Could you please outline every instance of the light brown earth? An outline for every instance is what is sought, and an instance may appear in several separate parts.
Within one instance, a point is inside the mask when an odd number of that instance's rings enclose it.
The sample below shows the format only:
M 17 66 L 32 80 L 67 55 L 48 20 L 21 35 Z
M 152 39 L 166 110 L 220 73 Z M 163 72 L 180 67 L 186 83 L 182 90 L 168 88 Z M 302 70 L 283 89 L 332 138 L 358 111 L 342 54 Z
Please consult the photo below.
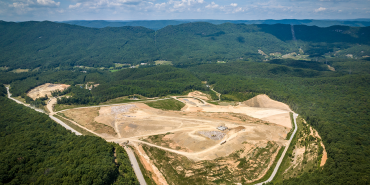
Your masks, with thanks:
M 63 112 L 63 113 L 66 117 L 71 119 L 76 122 L 82 126 L 87 128 L 88 129 L 98 133 L 102 136 L 104 136 L 107 138 L 114 138 L 117 134 L 112 126 L 105 124 L 100 123 L 95 121 L 95 117 L 99 116 L 99 107 L 93 107 L 95 108 L 77 109 L 72 109 L 64 111 Z
M 316 137 L 321 139 L 320 145 L 323 147 L 323 153 L 322 158 L 320 164 L 321 167 L 324 166 L 327 160 L 327 153 L 324 145 L 320 136 L 316 130 L 311 127 L 310 126 L 311 130 L 311 135 L 315 136 Z
M 73 109 L 64 111 L 65 115 L 80 124 L 99 133 L 105 133 L 111 136 L 116 132 L 119 139 L 115 139 L 115 141 L 120 141 L 145 139 L 150 136 L 154 135 L 165 134 L 169 132 L 174 133 L 170 138 L 166 138 L 167 148 L 177 149 L 189 153 L 188 157 L 197 160 L 208 160 L 223 156 L 230 155 L 233 151 L 241 149 L 244 141 L 255 143 L 262 141 L 273 141 L 281 146 L 286 144 L 285 138 L 291 127 L 291 123 L 289 115 L 288 106 L 283 104 L 262 96 L 262 98 L 257 97 L 258 104 L 252 105 L 261 107 L 251 107 L 246 105 L 230 106 L 221 106 L 210 104 L 191 97 L 178 99 L 187 105 L 180 111 L 165 111 L 152 108 L 143 103 L 136 103 L 117 106 L 109 106 L 98 108 Z M 227 126 L 229 129 L 222 132 L 226 134 L 221 140 L 212 140 L 198 133 L 200 131 L 218 131 L 216 128 L 221 125 Z M 99 123 L 112 129 L 101 129 L 98 131 L 95 123 Z M 223 145 L 219 144 L 224 140 L 228 141 Z M 112 112 L 113 109 L 120 111 Z
M 21 73 L 30 71 L 28 70 L 30 69 L 22 69 L 18 68 L 20 69 L 15 69 L 9 72 L 17 73 Z
M 66 89 L 71 85 L 61 84 L 56 84 L 46 83 L 46 84 L 39 86 L 31 90 L 27 93 L 27 97 L 28 96 L 35 100 L 36 99 L 42 97 L 44 97 L 46 95 L 49 97 L 51 97 L 51 92 L 57 90 L 58 90 L 62 91 Z
M 267 95 L 263 94 L 261 95 L 257 95 L 257 96 L 246 101 L 241 104 L 243 104 L 251 107 L 268 108 L 272 108 L 284 110 L 291 111 L 291 110 L 288 105 L 284 104 L 285 103 L 280 102 L 270 99 Z
M 205 94 L 199 91 L 194 91 L 192 92 L 191 92 L 187 95 L 190 97 L 194 97 L 199 98 L 205 100 L 210 100 L 208 96 Z
M 158 169 L 153 163 L 147 155 L 143 149 L 142 146 L 140 146 L 136 144 L 132 145 L 135 147 L 135 151 L 138 155 L 140 159 L 139 159 L 143 165 L 146 170 L 153 174 L 152 177 L 153 181 L 157 184 L 162 185 L 168 185 L 168 184 L 166 180 Z
M 135 103 L 101 107 L 73 109 L 62 112 L 68 117 L 82 125 L 101 134 L 106 134 L 105 140 L 117 142 L 123 142 L 128 140 L 132 143 L 141 143 L 164 150 L 185 156 L 193 161 L 215 160 L 217 158 L 229 156 L 235 151 L 244 150 L 243 156 L 250 156 L 251 148 L 265 147 L 267 142 L 273 142 L 278 147 L 285 145 L 288 141 L 284 139 L 291 128 L 291 122 L 289 114 L 290 110 L 288 106 L 282 103 L 272 100 L 265 95 L 260 95 L 249 101 L 241 103 L 236 106 L 222 106 L 210 104 L 201 99 L 205 99 L 203 94 L 199 92 L 194 92 L 188 94 L 199 99 L 188 97 L 174 98 L 186 104 L 184 108 L 180 111 L 168 111 L 152 108 L 143 103 Z M 201 132 L 212 132 L 217 131 L 225 135 L 217 140 L 211 138 L 199 133 Z M 224 131 L 220 131 L 216 128 L 221 125 L 229 128 Z M 110 129 L 95 128 L 97 124 L 103 125 Z M 231 163 L 228 168 L 232 169 L 237 164 Z M 219 144 L 223 141 L 227 141 L 223 145 Z M 192 172 L 189 171 L 188 176 L 192 176 Z M 112 138 L 117 133 L 116 138 Z M 264 163 L 265 168 L 268 164 Z M 275 154 L 270 156 L 274 158 Z M 158 179 L 162 178 L 157 176 Z

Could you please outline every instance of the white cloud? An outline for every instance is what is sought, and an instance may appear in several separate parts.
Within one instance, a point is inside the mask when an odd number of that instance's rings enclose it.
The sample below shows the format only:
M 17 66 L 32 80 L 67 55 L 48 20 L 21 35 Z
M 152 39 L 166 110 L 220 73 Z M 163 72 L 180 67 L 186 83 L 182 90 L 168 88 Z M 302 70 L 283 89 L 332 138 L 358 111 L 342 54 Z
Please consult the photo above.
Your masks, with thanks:
M 321 7 L 317 9 L 315 9 L 315 12 L 319 12 L 327 10 L 327 8 Z
M 233 13 L 237 13 L 245 10 L 242 9 L 244 8 L 239 7 L 237 8 L 233 11 Z
M 239 4 L 235 3 L 231 3 L 230 5 L 234 7 L 235 7 Z
M 207 5 L 206 8 L 217 8 L 220 6 L 214 2 L 212 2 L 212 3 Z
M 44 6 L 59 6 L 60 4 L 60 2 L 56 2 L 52 0 L 37 0 L 37 3 Z
M 77 3 L 74 5 L 69 5 L 69 8 L 72 9 L 80 7 L 82 3 Z

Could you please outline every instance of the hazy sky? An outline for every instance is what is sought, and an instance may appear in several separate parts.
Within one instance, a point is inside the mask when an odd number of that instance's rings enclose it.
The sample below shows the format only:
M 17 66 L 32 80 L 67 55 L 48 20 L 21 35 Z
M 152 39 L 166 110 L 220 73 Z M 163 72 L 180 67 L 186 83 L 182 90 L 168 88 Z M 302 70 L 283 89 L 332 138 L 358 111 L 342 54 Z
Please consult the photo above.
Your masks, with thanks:
M 220 19 L 243 20 L 278 19 L 341 19 L 364 18 L 370 18 L 370 0 L 261 0 L 257 1 L 245 0 L 0 0 L 0 20 L 11 21 L 44 20 L 58 21 L 67 20 L 148 20 L 159 19 L 163 20 L 178 19 Z

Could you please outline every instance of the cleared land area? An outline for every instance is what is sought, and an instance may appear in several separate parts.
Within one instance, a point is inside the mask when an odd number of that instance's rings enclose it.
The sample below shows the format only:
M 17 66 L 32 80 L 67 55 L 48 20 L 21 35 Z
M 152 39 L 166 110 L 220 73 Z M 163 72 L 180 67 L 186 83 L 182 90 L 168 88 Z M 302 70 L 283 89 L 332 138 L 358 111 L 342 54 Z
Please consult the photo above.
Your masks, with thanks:
M 159 174 L 167 177 L 172 173 L 160 163 L 159 153 L 171 158 L 178 166 L 169 165 L 172 169 L 183 175 L 172 178 L 181 178 L 192 179 L 207 178 L 208 184 L 226 182 L 225 179 L 233 179 L 232 182 L 252 182 L 262 178 L 274 161 L 279 149 L 287 144 L 286 136 L 292 127 L 289 115 L 290 111 L 288 106 L 270 99 L 266 95 L 258 96 L 246 102 L 240 103 L 236 106 L 223 106 L 206 103 L 207 96 L 199 92 L 192 92 L 188 96 L 172 97 L 175 99 L 157 101 L 158 108 L 182 102 L 186 106 L 175 108 L 181 111 L 156 109 L 143 103 L 134 103 L 111 106 L 64 110 L 63 114 L 70 119 L 89 129 L 96 131 L 108 141 L 121 142 L 134 142 L 136 149 L 141 151 L 141 158 L 146 160 L 148 165 L 157 167 L 159 171 L 152 174 L 154 179 L 162 179 Z M 106 126 L 106 129 L 96 128 L 97 124 Z M 222 125 L 228 129 L 222 130 L 216 129 Z M 203 174 L 205 169 L 208 169 L 207 174 Z M 227 175 L 226 171 L 235 172 Z
M 28 96 L 35 100 L 36 99 L 42 97 L 44 97 L 46 95 L 49 97 L 51 97 L 51 92 L 57 90 L 62 91 L 69 87 L 71 85 L 61 84 L 56 84 L 46 83 L 46 84 L 39 86 L 31 90 L 27 93 L 27 97 Z

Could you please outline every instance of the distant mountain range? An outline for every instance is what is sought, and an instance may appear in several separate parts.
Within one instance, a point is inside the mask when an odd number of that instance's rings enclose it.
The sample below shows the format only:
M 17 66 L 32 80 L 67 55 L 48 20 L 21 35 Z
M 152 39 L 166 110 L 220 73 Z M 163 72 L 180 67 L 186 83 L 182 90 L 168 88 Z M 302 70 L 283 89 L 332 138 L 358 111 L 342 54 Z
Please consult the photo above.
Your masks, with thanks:
M 272 20 L 221 20 L 199 19 L 191 19 L 189 20 L 145 20 L 123 21 L 118 21 L 96 20 L 81 20 L 61 21 L 64 23 L 81 26 L 95 28 L 113 27 L 132 26 L 140 26 L 155 30 L 158 30 L 165 27 L 169 25 L 176 25 L 193 22 L 206 22 L 214 24 L 221 24 L 229 22 L 235 24 L 282 24 L 303 25 L 323 27 L 329 27 L 335 25 L 341 25 L 355 27 L 363 27 L 370 26 L 370 19 L 361 19 L 339 20 L 318 20 L 306 19 L 302 20 L 294 19 Z
M 263 61 L 284 58 L 304 59 L 308 60 L 327 57 L 354 58 L 365 58 L 370 56 L 370 27 L 333 26 L 324 28 L 315 26 L 279 24 L 235 24 L 231 23 L 215 24 L 204 22 L 194 22 L 175 25 L 169 25 L 156 31 L 145 27 L 126 26 L 122 27 L 91 28 L 68 24 L 45 21 L 39 22 L 34 21 L 17 23 L 0 21 L 0 66 L 12 69 L 34 69 L 38 67 L 56 68 L 62 66 L 112 67 L 117 63 L 134 65 L 161 60 L 172 61 L 173 66 L 189 66 L 197 64 L 221 61 L 249 60 L 254 61 Z M 153 26 L 158 22 L 163 26 L 170 23 L 177 23 L 174 21 L 146 21 Z M 128 23 L 139 23 L 133 21 Z

